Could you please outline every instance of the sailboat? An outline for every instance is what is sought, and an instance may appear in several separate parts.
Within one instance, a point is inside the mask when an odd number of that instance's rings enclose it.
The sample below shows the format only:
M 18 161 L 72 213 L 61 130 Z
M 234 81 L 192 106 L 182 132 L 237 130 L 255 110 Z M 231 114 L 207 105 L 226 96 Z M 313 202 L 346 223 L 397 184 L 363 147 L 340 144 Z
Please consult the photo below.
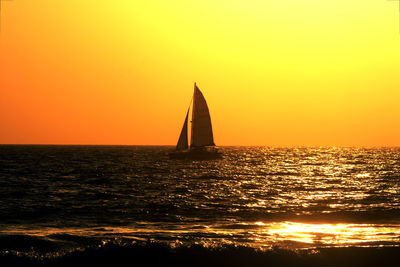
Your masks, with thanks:
M 208 107 L 205 99 L 202 93 L 195 83 L 194 86 L 194 92 L 192 100 L 189 106 L 181 132 L 176 146 L 175 150 L 169 154 L 170 158 L 189 159 L 217 159 L 222 158 L 222 154 L 215 145 L 213 135 L 211 120 Z M 188 118 L 191 105 L 192 105 L 191 135 L 190 144 L 190 148 L 188 142 Z

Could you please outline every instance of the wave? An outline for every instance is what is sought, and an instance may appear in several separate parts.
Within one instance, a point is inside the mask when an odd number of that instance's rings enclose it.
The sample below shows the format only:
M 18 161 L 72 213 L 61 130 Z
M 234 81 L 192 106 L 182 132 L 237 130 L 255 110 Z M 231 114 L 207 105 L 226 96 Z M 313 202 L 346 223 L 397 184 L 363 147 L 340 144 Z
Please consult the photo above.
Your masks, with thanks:
M 106 266 L 124 266 L 128 264 L 146 266 L 266 266 L 373 266 L 394 266 L 398 263 L 399 247 L 388 247 L 384 248 L 374 247 L 352 247 L 293 250 L 274 247 L 264 250 L 241 246 L 226 245 L 222 246 L 208 246 L 195 244 L 187 245 L 170 245 L 153 242 L 126 242 L 119 240 L 113 241 L 78 249 L 61 251 L 43 254 L 34 251 L 22 252 L 17 252 L 10 250 L 0 252 L 0 265 L 5 266 L 13 266 L 17 265 L 30 266 L 69 266 L 85 264 L 95 266 L 99 265 Z

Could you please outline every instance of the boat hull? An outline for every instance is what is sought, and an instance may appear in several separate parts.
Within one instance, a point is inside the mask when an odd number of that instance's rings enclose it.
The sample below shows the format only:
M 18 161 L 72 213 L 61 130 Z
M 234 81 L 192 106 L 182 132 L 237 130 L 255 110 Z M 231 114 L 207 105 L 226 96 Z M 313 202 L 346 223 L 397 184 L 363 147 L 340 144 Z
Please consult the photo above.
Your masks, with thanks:
M 189 149 L 191 150 L 180 151 L 176 151 L 169 153 L 169 157 L 172 159 L 195 160 L 213 160 L 222 159 L 222 153 L 215 149 L 210 150 L 206 149 Z

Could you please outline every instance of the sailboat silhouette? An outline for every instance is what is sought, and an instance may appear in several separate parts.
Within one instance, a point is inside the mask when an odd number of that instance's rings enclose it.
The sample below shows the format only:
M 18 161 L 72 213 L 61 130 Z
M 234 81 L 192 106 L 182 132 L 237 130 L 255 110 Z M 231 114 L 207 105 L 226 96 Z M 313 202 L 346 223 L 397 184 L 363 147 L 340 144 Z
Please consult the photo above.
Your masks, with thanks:
M 181 132 L 174 152 L 170 153 L 170 158 L 195 159 L 217 159 L 222 157 L 222 153 L 219 152 L 214 142 L 211 119 L 206 101 L 202 93 L 195 83 L 194 86 L 194 91 L 193 98 L 189 106 Z M 188 142 L 188 122 L 189 112 L 193 101 L 192 112 L 191 131 L 190 148 Z

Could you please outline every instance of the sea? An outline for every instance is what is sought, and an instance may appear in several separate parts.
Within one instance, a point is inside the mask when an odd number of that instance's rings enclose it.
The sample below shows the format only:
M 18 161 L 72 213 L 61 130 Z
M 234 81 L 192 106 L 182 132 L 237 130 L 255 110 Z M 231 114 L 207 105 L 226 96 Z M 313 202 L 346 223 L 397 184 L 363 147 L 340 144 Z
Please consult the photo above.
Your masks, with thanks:
M 224 157 L 219 160 L 182 160 L 170 159 L 168 155 L 175 147 L 169 146 L 0 145 L 0 259 L 15 263 L 19 260 L 42 262 L 100 250 L 110 246 L 116 251 L 134 247 L 144 248 L 155 244 L 169 250 L 193 247 L 209 250 L 220 248 L 243 248 L 253 251 L 268 251 L 280 249 L 291 251 L 308 251 L 313 254 L 316 249 L 337 248 L 395 248 L 400 246 L 400 148 L 362 148 L 310 147 L 283 148 L 267 147 L 219 147 Z

